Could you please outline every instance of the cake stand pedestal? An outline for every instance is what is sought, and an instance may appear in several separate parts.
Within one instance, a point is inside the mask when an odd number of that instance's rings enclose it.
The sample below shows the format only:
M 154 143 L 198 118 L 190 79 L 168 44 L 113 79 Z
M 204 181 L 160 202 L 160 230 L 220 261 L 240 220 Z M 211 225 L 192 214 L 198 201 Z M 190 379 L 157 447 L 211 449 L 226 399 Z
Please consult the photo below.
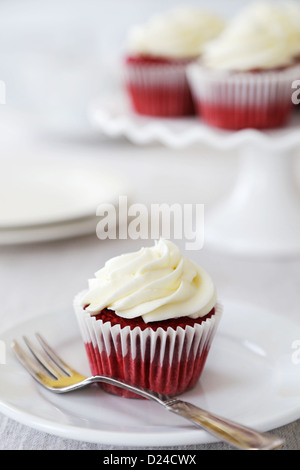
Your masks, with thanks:
M 239 172 L 236 183 L 230 194 L 213 207 L 206 210 L 204 231 L 205 235 L 205 245 L 216 249 L 239 254 L 254 256 L 294 256 L 300 254 L 300 197 L 294 177 L 293 157 L 295 149 L 300 148 L 300 111 L 295 113 L 289 125 L 282 129 L 266 131 L 247 129 L 234 132 L 211 128 L 197 119 L 156 119 L 138 116 L 131 111 L 124 95 L 114 95 L 98 101 L 91 106 L 90 115 L 93 124 L 106 135 L 114 138 L 122 136 L 139 145 L 145 145 L 154 142 L 159 142 L 171 148 L 185 148 L 197 144 L 205 144 L 219 150 L 237 150 L 239 154 Z
M 300 254 L 300 198 L 294 176 L 294 152 L 280 148 L 266 148 L 254 143 L 248 143 L 245 148 L 240 149 L 240 167 L 236 183 L 229 195 L 225 197 L 208 212 L 205 221 L 205 241 L 209 246 L 241 254 L 258 255 L 291 255 Z

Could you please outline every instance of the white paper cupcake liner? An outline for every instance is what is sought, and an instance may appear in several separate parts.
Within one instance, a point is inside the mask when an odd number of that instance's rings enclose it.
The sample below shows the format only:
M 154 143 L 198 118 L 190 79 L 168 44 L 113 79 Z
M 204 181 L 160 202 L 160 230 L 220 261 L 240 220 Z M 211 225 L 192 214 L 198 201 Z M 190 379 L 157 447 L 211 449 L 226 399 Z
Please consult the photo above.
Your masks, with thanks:
M 198 380 L 202 370 L 222 313 L 222 308 L 219 304 L 215 308 L 215 314 L 201 323 L 193 326 L 188 326 L 184 329 L 180 327 L 174 329 L 170 327 L 166 330 L 159 328 L 155 331 L 149 328 L 143 330 L 139 327 L 132 328 L 128 326 L 121 328 L 119 324 L 111 326 L 110 322 L 103 322 L 90 315 L 81 307 L 80 300 L 83 294 L 78 294 L 74 301 L 74 307 L 83 340 L 90 353 L 90 361 L 92 358 L 92 374 L 104 374 L 108 371 L 119 378 L 124 379 L 145 387 L 154 389 L 160 393 L 175 395 L 191 387 Z M 116 387 L 105 387 L 110 391 L 127 396 L 120 388 L 117 392 Z
M 124 84 L 126 88 L 134 109 L 139 113 L 148 115 L 166 117 L 189 115 L 195 114 L 194 105 L 186 72 L 187 64 L 183 63 L 150 64 L 146 63 L 144 64 L 125 64 L 124 69 Z
M 186 73 L 187 65 L 189 64 L 179 63 L 170 64 L 166 63 L 161 65 L 157 64 L 153 65 L 147 63 L 143 64 L 125 64 L 124 71 L 124 78 L 126 83 L 134 84 L 141 87 L 169 86 L 174 87 L 184 87 L 188 86 L 188 82 Z
M 219 115 L 219 119 L 224 108 L 228 108 L 228 116 L 224 115 L 220 118 L 225 121 L 227 117 L 238 126 L 243 127 L 243 118 L 246 124 L 253 124 L 253 127 L 271 127 L 284 121 L 292 111 L 292 82 L 300 77 L 300 69 L 299 65 L 280 70 L 255 72 L 233 72 L 210 70 L 197 63 L 189 66 L 187 70 L 187 74 L 194 98 L 198 105 L 198 111 L 204 119 L 218 120 L 217 112 Z M 217 116 L 211 115 L 213 112 Z

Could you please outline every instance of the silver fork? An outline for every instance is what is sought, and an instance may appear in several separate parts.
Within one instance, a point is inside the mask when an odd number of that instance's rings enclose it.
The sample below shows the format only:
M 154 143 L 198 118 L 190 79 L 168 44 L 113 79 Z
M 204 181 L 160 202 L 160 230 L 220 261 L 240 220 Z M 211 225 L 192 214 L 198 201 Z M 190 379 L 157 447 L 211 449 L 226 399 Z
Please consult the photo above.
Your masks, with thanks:
M 37 348 L 28 338 L 24 337 L 24 341 L 31 353 L 28 355 L 16 340 L 13 341 L 12 348 L 20 362 L 37 382 L 44 387 L 49 390 L 56 393 L 64 393 L 74 391 L 95 383 L 104 383 L 117 386 L 151 400 L 162 406 L 167 410 L 183 417 L 191 422 L 195 425 L 205 430 L 236 448 L 247 450 L 271 450 L 279 447 L 284 443 L 281 439 L 268 433 L 262 433 L 207 411 L 185 401 L 181 400 L 176 397 L 169 397 L 131 384 L 111 377 L 95 375 L 97 376 L 85 377 L 76 371 L 62 360 L 39 333 L 35 334 L 41 348 Z

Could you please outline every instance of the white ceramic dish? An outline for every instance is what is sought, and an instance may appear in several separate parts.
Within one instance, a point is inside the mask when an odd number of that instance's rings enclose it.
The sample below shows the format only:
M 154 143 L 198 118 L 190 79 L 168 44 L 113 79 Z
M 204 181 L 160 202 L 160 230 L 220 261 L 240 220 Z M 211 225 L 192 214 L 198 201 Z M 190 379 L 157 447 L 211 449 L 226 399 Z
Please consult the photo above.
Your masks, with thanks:
M 76 161 L 60 161 L 41 158 L 40 160 L 34 159 L 19 159 L 5 160 L 1 162 L 0 183 L 0 229 L 14 229 L 25 228 L 49 224 L 55 224 L 67 222 L 87 217 L 95 216 L 97 205 L 103 202 L 116 202 L 120 191 L 120 181 L 110 173 L 95 166 Z
M 0 182 L 0 245 L 5 245 L 29 243 L 48 241 L 78 236 L 96 232 L 97 223 L 99 220 L 96 216 L 97 207 L 102 203 L 118 204 L 119 196 L 127 194 L 126 183 L 119 177 L 86 161 L 62 159 L 46 158 L 42 155 L 40 159 L 36 158 L 19 158 L 5 159 L 1 161 Z
M 29 320 L 0 335 L 1 344 L 6 350 L 6 359 L 0 367 L 0 411 L 12 418 L 31 427 L 62 437 L 112 446 L 157 447 L 208 443 L 216 440 L 208 434 L 194 427 L 180 418 L 164 410 L 154 403 L 142 400 L 126 399 L 107 394 L 96 387 L 83 390 L 67 395 L 56 395 L 41 388 L 31 378 L 14 357 L 9 346 L 13 338 L 21 339 L 23 335 L 33 335 L 35 331 L 40 331 L 66 360 L 83 373 L 88 374 L 89 370 L 85 354 L 71 308 L 70 311 L 54 313 Z M 202 378 L 194 389 L 184 394 L 182 398 L 227 417 L 261 430 L 269 430 L 293 421 L 300 417 L 300 364 L 293 360 L 296 356 L 293 344 L 300 336 L 300 326 L 281 316 L 277 316 L 254 306 L 224 302 L 224 314 Z
M 21 245 L 67 239 L 87 235 L 94 233 L 96 235 L 97 224 L 100 220 L 95 217 L 89 217 L 76 220 L 73 220 L 59 224 L 48 224 L 30 227 L 20 227 L 22 228 L 0 230 L 0 245 L 5 246 Z
M 143 145 L 158 142 L 172 148 L 184 148 L 197 144 L 206 144 L 218 149 L 239 147 L 241 144 L 254 143 L 262 147 L 266 145 L 269 148 L 283 149 L 292 148 L 300 144 L 300 113 L 296 112 L 289 125 L 281 129 L 264 131 L 252 129 L 246 129 L 238 131 L 229 131 L 210 127 L 196 117 L 178 118 L 156 118 L 139 115 L 133 112 L 125 94 L 116 89 L 116 92 L 101 96 L 89 105 L 89 117 L 95 128 L 110 137 L 125 137 L 136 144 Z

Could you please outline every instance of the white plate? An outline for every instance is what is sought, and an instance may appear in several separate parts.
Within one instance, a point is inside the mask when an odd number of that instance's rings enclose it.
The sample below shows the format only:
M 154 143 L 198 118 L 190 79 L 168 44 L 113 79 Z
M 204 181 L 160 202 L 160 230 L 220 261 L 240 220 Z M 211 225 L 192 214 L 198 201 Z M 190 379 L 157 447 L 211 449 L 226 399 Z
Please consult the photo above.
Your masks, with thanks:
M 248 143 L 253 143 L 271 148 L 288 150 L 300 144 L 300 112 L 295 112 L 289 125 L 280 129 L 264 131 L 252 129 L 246 129 L 238 131 L 230 131 L 214 128 L 205 124 L 202 120 L 195 117 L 181 118 L 156 118 L 139 115 L 133 112 L 127 98 L 123 92 L 117 92 L 100 97 L 91 104 L 89 111 L 90 120 L 97 129 L 110 137 L 125 137 L 134 143 L 141 145 L 159 142 L 171 148 L 185 148 L 191 145 L 200 144 L 206 144 L 218 149 L 232 149 Z
M 0 246 L 21 245 L 43 242 L 46 242 L 65 239 L 92 234 L 92 233 L 96 234 L 97 225 L 100 220 L 95 217 L 82 218 L 82 219 L 66 221 L 66 222 L 59 224 L 46 224 L 38 226 L 34 226 L 11 229 L 0 229 Z
M 1 161 L 0 174 L 0 230 L 6 230 L 34 228 L 43 225 L 67 223 L 89 217 L 95 217 L 97 205 L 104 202 L 117 203 L 119 195 L 124 191 L 124 183 L 119 179 L 104 169 L 100 170 L 99 166 L 89 164 L 85 161 L 79 162 L 77 158 L 69 159 L 45 158 L 42 154 L 39 159 L 35 158 L 6 158 Z
M 127 399 L 107 394 L 96 387 L 78 391 L 72 394 L 56 395 L 41 388 L 26 372 L 15 359 L 9 347 L 13 338 L 21 339 L 22 335 L 32 335 L 36 331 L 40 331 L 66 360 L 84 374 L 88 374 L 88 365 L 72 310 L 65 312 L 53 313 L 26 321 L 0 336 L 6 347 L 6 363 L 0 366 L 0 411 L 12 418 L 31 427 L 66 438 L 115 446 L 151 447 L 207 443 L 216 441 L 209 434 L 194 427 L 186 421 L 164 410 L 153 402 Z M 194 389 L 186 393 L 182 397 L 200 406 L 260 430 L 269 430 L 296 420 L 300 417 L 300 365 L 292 362 L 293 342 L 300 338 L 300 327 L 289 320 L 250 305 L 224 303 L 225 311 L 202 378 Z
M 120 195 L 128 195 L 127 183 L 117 175 L 115 175 L 86 159 L 81 161 L 77 158 L 52 157 L 51 160 L 41 152 L 40 158 L 24 156 L 20 157 L 5 158 L 0 161 L 0 245 L 10 245 L 43 242 L 68 238 L 95 233 L 99 219 L 96 215 L 96 211 L 99 204 L 106 203 L 118 205 Z M 34 149 L 32 153 L 38 152 Z

